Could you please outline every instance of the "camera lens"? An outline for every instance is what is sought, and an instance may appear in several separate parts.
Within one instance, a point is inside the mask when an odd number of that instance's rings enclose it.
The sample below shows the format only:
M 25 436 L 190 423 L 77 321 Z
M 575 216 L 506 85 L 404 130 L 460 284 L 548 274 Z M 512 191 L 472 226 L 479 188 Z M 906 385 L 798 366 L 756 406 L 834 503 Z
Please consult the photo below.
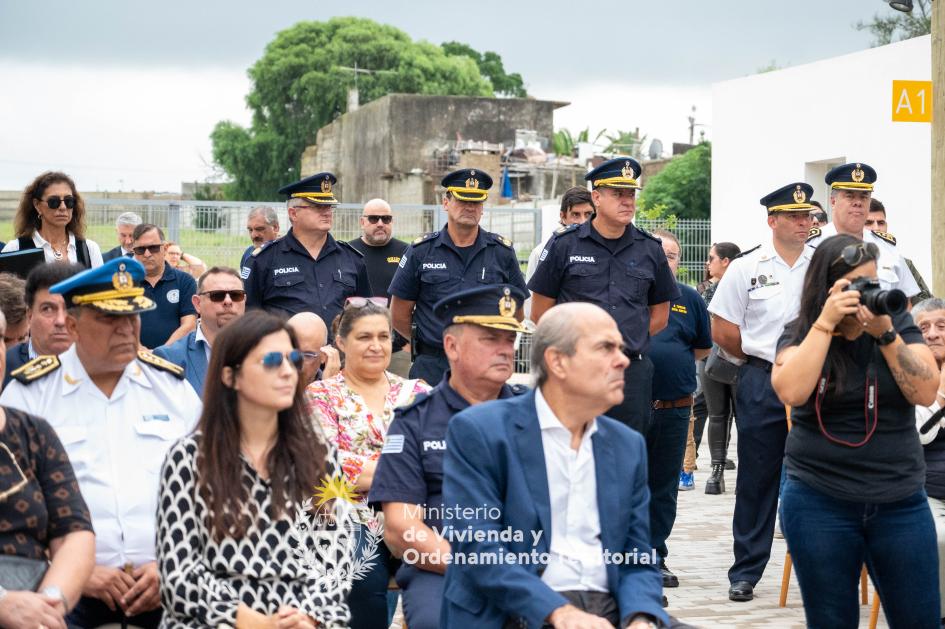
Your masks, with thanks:
M 899 289 L 885 290 L 877 288 L 871 288 L 862 292 L 860 302 L 876 315 L 895 315 L 901 313 L 906 309 L 907 299 L 904 293 Z

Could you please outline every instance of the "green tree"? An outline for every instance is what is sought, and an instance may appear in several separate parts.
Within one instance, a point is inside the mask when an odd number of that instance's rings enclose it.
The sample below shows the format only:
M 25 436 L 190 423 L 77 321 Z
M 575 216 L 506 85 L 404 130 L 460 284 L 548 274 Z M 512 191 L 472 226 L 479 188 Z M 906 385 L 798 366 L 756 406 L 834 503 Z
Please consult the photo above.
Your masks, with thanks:
M 364 18 L 344 17 L 321 22 L 305 21 L 279 32 L 260 58 L 248 71 L 252 86 L 246 100 L 253 116 L 248 129 L 230 121 L 219 121 L 211 134 L 214 160 L 232 180 L 225 188 L 229 199 L 274 199 L 279 187 L 298 178 L 300 156 L 306 145 L 314 144 L 317 130 L 345 111 L 348 89 L 354 85 L 356 75 L 361 102 L 368 102 L 389 93 L 490 96 L 494 93 L 490 82 L 483 77 L 475 61 L 466 56 L 449 55 L 441 47 L 425 42 L 414 42 L 402 30 Z M 351 70 L 355 65 L 370 72 L 356 74 Z
M 867 30 L 873 35 L 872 47 L 885 45 L 895 42 L 930 34 L 931 30 L 931 0 L 914 0 L 913 9 L 909 14 L 893 10 L 889 10 L 886 14 L 875 14 L 870 22 L 858 21 L 854 26 L 858 31 Z
M 574 136 L 571 131 L 565 128 L 558 129 L 554 134 L 552 140 L 552 146 L 554 154 L 560 156 L 575 156 L 574 152 L 578 144 L 589 142 L 589 126 Z M 606 130 L 601 130 L 594 139 L 594 144 L 605 134 Z
M 447 42 L 441 45 L 446 54 L 453 56 L 465 56 L 474 60 L 483 76 L 489 80 L 496 95 L 523 98 L 527 96 L 522 77 L 517 73 L 507 74 L 502 59 L 497 53 L 490 51 L 480 53 L 466 44 L 458 42 Z
M 645 134 L 641 136 L 638 128 L 634 131 L 624 131 L 618 130 L 612 133 L 603 134 L 608 143 L 603 152 L 608 153 L 627 155 L 639 158 L 641 153 L 642 145 L 646 138 Z
M 663 206 L 663 213 L 674 215 L 680 219 L 708 219 L 710 215 L 711 185 L 711 145 L 706 141 L 669 162 L 664 169 L 645 182 L 645 186 L 641 193 L 640 205 L 643 210 Z

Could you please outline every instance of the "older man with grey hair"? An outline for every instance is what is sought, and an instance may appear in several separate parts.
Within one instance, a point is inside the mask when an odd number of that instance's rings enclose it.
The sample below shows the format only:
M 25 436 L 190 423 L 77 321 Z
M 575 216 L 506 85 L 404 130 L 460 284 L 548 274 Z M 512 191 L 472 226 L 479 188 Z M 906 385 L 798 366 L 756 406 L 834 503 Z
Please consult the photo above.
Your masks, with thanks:
M 650 549 L 646 446 L 641 434 L 602 413 L 623 401 L 625 370 L 629 362 L 616 321 L 603 308 L 587 303 L 575 302 L 554 306 L 544 313 L 533 336 L 532 365 L 537 378 L 536 389 L 524 395 L 469 407 L 454 416 L 447 427 L 442 498 L 455 515 L 443 524 L 469 533 L 451 538 L 453 560 L 447 571 L 441 628 L 526 626 L 600 628 L 665 626 L 670 620 L 662 608 L 662 589 L 656 553 Z M 512 556 L 523 558 L 509 563 L 494 558 Z M 497 531 L 511 531 L 511 536 L 497 536 Z
M 920 302 L 913 307 L 912 313 L 915 323 L 922 333 L 924 339 L 934 356 L 941 373 L 939 385 L 935 401 L 928 407 L 916 406 L 915 413 L 926 464 L 926 479 L 925 488 L 935 524 L 939 551 L 939 586 L 942 600 L 940 612 L 941 618 L 945 619 L 945 410 L 945 362 L 945 300 L 933 297 Z M 934 416 L 940 418 L 936 422 Z
M 246 228 L 252 241 L 251 245 L 245 250 L 240 263 L 240 269 L 247 267 L 247 261 L 253 251 L 265 244 L 278 238 L 280 227 L 277 213 L 274 208 L 266 206 L 259 206 L 251 209 L 248 215 Z
M 124 212 L 117 217 L 116 222 L 116 230 L 118 237 L 119 245 L 103 254 L 103 261 L 106 262 L 121 256 L 132 257 L 133 234 L 134 228 L 143 222 L 142 218 L 137 214 L 133 212 Z

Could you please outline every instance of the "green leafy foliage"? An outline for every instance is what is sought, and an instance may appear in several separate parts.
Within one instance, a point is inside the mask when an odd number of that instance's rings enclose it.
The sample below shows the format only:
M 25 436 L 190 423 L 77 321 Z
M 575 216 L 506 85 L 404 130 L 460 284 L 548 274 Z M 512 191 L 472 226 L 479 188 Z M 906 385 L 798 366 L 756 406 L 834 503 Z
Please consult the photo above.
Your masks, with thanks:
M 649 179 L 642 190 L 639 204 L 643 208 L 665 207 L 665 212 L 681 219 L 700 218 L 710 218 L 711 183 L 711 145 L 707 142 L 699 145 L 669 162 L 663 170 Z
M 496 53 L 491 51 L 480 53 L 466 44 L 458 42 L 447 42 L 442 45 L 443 50 L 450 56 L 467 56 L 475 61 L 483 77 L 489 80 L 495 94 L 499 96 L 523 98 L 528 96 L 521 75 L 517 73 L 506 74 L 502 58 Z
M 315 142 L 317 130 L 345 111 L 348 90 L 357 83 L 361 103 L 368 102 L 389 93 L 489 96 L 495 91 L 515 89 L 515 75 L 494 74 L 512 81 L 494 87 L 474 59 L 465 54 L 451 55 L 441 47 L 425 42 L 414 42 L 402 30 L 364 18 L 344 17 L 321 22 L 311 21 L 301 22 L 277 34 L 262 56 L 248 71 L 253 86 L 246 99 L 252 114 L 252 124 L 248 129 L 229 121 L 220 121 L 211 134 L 214 160 L 233 181 L 224 188 L 228 199 L 263 200 L 276 198 L 278 187 L 299 178 L 300 156 L 305 147 Z M 482 63 L 496 73 L 502 69 L 501 59 L 493 53 L 481 56 Z M 353 67 L 368 71 L 355 73 Z
M 873 36 L 872 46 L 874 47 L 925 35 L 930 34 L 931 30 L 931 0 L 914 0 L 913 9 L 909 14 L 890 9 L 883 14 L 876 13 L 870 22 L 858 21 L 853 27 L 859 31 L 868 30 Z

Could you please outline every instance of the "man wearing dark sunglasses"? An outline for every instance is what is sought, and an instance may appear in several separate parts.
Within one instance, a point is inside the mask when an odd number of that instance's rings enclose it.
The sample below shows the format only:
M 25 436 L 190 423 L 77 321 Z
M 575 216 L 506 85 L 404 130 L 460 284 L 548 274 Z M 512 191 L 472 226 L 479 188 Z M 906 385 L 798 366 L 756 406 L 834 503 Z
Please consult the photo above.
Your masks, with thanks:
M 163 231 L 158 226 L 145 223 L 135 227 L 133 234 L 133 258 L 142 264 L 146 273 L 144 284 L 145 294 L 156 303 L 156 308 L 142 316 L 141 342 L 144 347 L 151 349 L 176 342 L 195 329 L 197 316 L 192 300 L 196 292 L 196 281 L 187 273 L 174 268 L 165 261 L 167 245 Z
M 144 268 L 136 260 L 121 257 L 52 285 L 48 292 L 62 296 L 68 309 L 67 326 L 76 339 L 75 344 L 59 356 L 40 356 L 12 373 L 13 379 L 4 389 L 0 403 L 45 418 L 56 431 L 74 467 L 79 488 L 89 508 L 95 533 L 95 566 L 82 591 L 82 597 L 67 619 L 69 626 L 96 627 L 112 623 L 154 629 L 160 624 L 162 613 L 156 560 L 155 535 L 159 473 L 168 449 L 178 439 L 191 432 L 201 411 L 201 401 L 184 379 L 184 369 L 139 348 L 140 314 L 156 306 L 143 292 Z
M 372 288 L 380 295 L 384 294 L 390 303 L 390 293 L 386 290 L 390 285 L 400 262 L 408 246 L 407 243 L 392 237 L 394 218 L 389 204 L 382 199 L 373 199 L 364 204 L 360 222 L 362 237 L 349 241 L 350 245 L 362 253 Z M 408 341 L 401 335 L 395 331 L 389 371 L 404 377 L 408 376 L 410 365 L 409 351 L 403 351 Z
M 202 394 L 212 346 L 217 335 L 221 329 L 243 315 L 245 311 L 245 294 L 243 283 L 235 269 L 215 266 L 204 272 L 197 281 L 197 293 L 191 297 L 192 303 L 199 317 L 196 329 L 177 341 L 159 347 L 154 350 L 155 354 L 185 368 L 187 380 L 198 394 Z
M 879 248 L 880 256 L 877 262 L 877 276 L 883 289 L 887 290 L 895 288 L 903 291 L 909 299 L 919 294 L 920 289 L 904 259 L 896 250 L 896 237 L 883 231 L 873 231 L 866 226 L 871 206 L 872 195 L 877 174 L 873 168 L 864 163 L 848 163 L 833 168 L 825 175 L 825 181 L 830 187 L 830 202 L 833 221 L 823 227 L 812 229 L 807 244 L 814 248 L 826 238 L 839 234 L 848 234 L 866 242 L 874 242 Z
M 267 244 L 251 255 L 241 273 L 245 281 L 248 308 L 263 308 L 271 312 L 291 315 L 301 312 L 314 312 L 328 324 L 341 312 L 346 298 L 354 295 L 370 297 L 372 292 L 362 255 L 345 241 L 337 241 L 330 233 L 333 222 L 333 211 L 338 202 L 332 190 L 338 179 L 333 174 L 325 172 L 316 174 L 280 188 L 279 193 L 287 196 L 288 215 L 292 226 L 284 237 Z

